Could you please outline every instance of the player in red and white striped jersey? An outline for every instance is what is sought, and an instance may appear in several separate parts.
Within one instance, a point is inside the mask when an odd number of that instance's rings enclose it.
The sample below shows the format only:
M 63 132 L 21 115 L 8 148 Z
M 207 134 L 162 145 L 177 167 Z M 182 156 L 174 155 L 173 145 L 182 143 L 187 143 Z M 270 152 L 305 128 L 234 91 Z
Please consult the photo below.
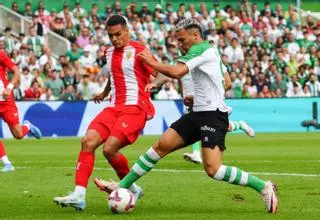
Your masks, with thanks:
M 102 110 L 93 120 L 90 124 L 88 128 L 85 136 L 82 140 L 82 147 L 78 159 L 76 174 L 76 186 L 74 192 L 67 196 L 54 198 L 54 202 L 64 207 L 69 206 L 80 210 L 84 209 L 86 205 L 85 198 L 87 185 L 93 169 L 95 157 L 95 150 L 103 143 L 103 153 L 109 163 L 114 169 L 121 180 L 130 170 L 127 158 L 119 152 L 120 149 L 135 142 L 145 125 L 147 120 L 151 119 L 154 115 L 154 108 L 150 100 L 150 93 L 145 91 L 145 87 L 150 81 L 150 75 L 154 73 L 154 70 L 144 63 L 136 54 L 146 49 L 141 43 L 130 40 L 130 35 L 125 18 L 118 15 L 114 15 L 108 19 L 107 24 L 108 35 L 111 41 L 112 45 L 106 49 L 105 54 L 107 63 L 105 67 L 109 75 L 109 81 L 103 93 L 95 97 L 94 100 L 99 103 L 110 93 L 110 99 L 111 105 Z M 140 198 L 143 193 L 142 189 L 134 183 L 130 189 L 133 193 L 136 199 Z M 99 187 L 98 183 L 95 178 L 95 182 Z
M 7 54 L 4 50 L 4 36 L 1 35 L 0 38 L 0 116 L 8 125 L 12 135 L 17 139 L 21 139 L 29 133 L 40 140 L 41 134 L 40 130 L 28 121 L 24 121 L 24 123 L 20 125 L 18 110 L 15 103 L 14 98 L 12 91 L 15 85 L 19 84 L 20 76 L 20 72 L 19 68 L 15 65 Z M 5 172 L 14 171 L 15 169 L 8 158 L 5 151 L 2 141 L 0 141 L 0 160 L 4 165 L 0 172 Z M 13 72 L 13 78 L 9 81 L 6 74 L 7 70 Z

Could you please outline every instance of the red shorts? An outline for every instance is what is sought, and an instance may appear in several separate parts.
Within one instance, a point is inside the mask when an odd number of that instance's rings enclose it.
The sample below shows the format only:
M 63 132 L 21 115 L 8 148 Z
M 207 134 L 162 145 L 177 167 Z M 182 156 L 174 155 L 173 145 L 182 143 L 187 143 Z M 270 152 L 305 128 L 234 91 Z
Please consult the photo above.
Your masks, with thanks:
M 19 120 L 19 115 L 18 110 L 16 106 L 11 106 L 11 105 L 5 108 L 2 107 L 0 112 L 0 116 L 4 122 L 5 121 L 8 125 L 10 127 L 11 127 L 20 123 Z
M 125 106 L 121 107 L 107 107 L 97 115 L 89 125 L 88 130 L 92 129 L 98 132 L 104 142 L 109 136 L 113 136 L 118 138 L 121 142 L 123 146 L 134 143 L 143 129 L 146 123 L 147 117 L 147 113 L 138 106 Z

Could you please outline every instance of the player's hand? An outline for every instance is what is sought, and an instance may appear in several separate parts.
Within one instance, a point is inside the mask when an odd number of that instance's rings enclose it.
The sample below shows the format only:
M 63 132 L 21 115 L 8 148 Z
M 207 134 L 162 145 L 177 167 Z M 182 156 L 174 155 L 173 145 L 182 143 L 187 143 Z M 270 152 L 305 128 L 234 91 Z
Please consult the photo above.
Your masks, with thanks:
M 5 100 L 9 99 L 11 94 L 12 90 L 8 88 L 6 88 L 3 92 L 3 97 Z
M 106 96 L 104 92 L 101 93 L 93 97 L 94 103 L 99 104 L 102 102 L 104 101 L 102 100 L 104 100 Z
M 157 90 L 157 85 L 153 83 L 148 83 L 150 84 L 147 84 L 145 88 L 145 92 L 153 92 L 156 88 Z
M 186 106 L 190 109 L 192 109 L 193 105 L 193 96 L 187 96 L 185 97 L 184 97 L 183 101 L 185 106 Z
M 154 60 L 153 56 L 150 51 L 145 49 L 146 50 L 144 50 L 136 55 L 141 58 L 144 62 L 150 65 L 151 64 L 155 61 Z

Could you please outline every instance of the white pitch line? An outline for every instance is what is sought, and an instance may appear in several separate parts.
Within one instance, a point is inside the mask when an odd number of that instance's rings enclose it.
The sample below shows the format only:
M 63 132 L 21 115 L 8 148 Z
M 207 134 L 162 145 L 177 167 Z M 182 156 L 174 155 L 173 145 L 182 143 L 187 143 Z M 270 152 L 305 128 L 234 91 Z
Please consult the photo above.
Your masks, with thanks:
M 263 160 L 224 160 L 225 163 L 274 163 L 281 162 L 281 161 Z M 320 163 L 320 160 L 292 160 L 290 161 L 286 161 L 288 164 L 288 162 L 295 163 Z M 38 164 L 47 163 L 47 161 L 23 161 L 23 163 L 28 164 Z M 185 160 L 181 159 L 182 160 L 170 160 L 171 163 L 185 163 Z M 108 163 L 107 160 L 96 160 L 95 163 Z M 69 160 L 64 162 L 71 162 L 75 164 L 77 163 L 77 161 Z M 136 162 L 136 160 L 129 160 L 129 162 Z
M 248 173 L 256 175 L 260 175 L 277 176 L 289 176 L 308 177 L 320 177 L 320 174 L 315 174 L 297 173 L 280 173 L 262 172 L 248 172 Z M 177 173 L 204 173 L 204 171 L 202 170 L 186 170 L 168 169 L 152 169 L 152 171 L 157 172 Z M 52 169 L 75 169 L 75 167 L 47 167 L 45 168 Z M 111 171 L 115 171 L 111 168 L 105 168 L 95 167 L 94 170 L 100 170 Z M 16 169 L 34 169 L 31 167 L 16 167 Z

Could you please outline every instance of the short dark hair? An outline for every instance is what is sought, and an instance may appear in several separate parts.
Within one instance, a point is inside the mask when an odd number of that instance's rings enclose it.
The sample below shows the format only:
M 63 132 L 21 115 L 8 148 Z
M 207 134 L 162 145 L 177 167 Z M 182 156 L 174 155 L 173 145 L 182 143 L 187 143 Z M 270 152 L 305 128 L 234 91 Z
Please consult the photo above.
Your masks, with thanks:
M 119 25 L 119 24 L 123 26 L 127 26 L 127 24 L 126 20 L 123 16 L 119 15 L 114 15 L 110 17 L 107 21 L 107 26 L 112 26 Z

